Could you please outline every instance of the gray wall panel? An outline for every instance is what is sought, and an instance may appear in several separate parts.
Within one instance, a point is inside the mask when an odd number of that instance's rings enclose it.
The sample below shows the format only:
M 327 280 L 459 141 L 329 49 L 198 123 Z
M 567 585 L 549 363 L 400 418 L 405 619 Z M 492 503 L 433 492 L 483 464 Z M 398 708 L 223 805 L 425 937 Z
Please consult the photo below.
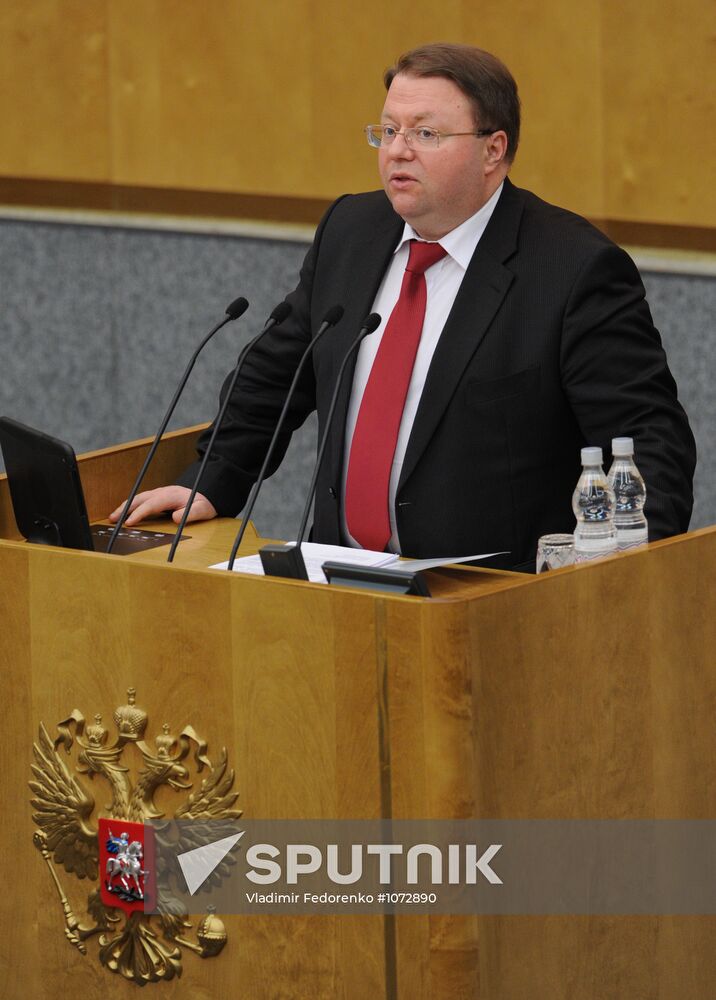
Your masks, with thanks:
M 0 300 L 3 306 L 0 333 L 0 412 L 67 440 L 80 452 L 154 434 L 190 354 L 203 335 L 222 317 L 225 305 L 243 293 L 252 304 L 245 317 L 219 331 L 199 359 L 170 426 L 179 428 L 213 418 L 220 386 L 244 342 L 259 330 L 272 308 L 295 285 L 306 244 L 143 230 L 0 221 Z M 296 531 L 295 475 L 307 483 L 315 444 L 315 421 L 309 421 L 292 444 L 290 459 L 262 492 L 255 522 L 264 533 L 284 536 Z
M 695 501 L 691 524 L 692 529 L 716 523 L 716 457 L 712 445 L 716 420 L 716 392 L 714 388 L 714 372 L 716 368 L 716 278 L 657 273 L 646 273 L 643 277 L 654 320 L 661 333 L 671 369 L 677 383 L 680 399 L 689 417 L 697 445 L 697 464 L 694 489 Z

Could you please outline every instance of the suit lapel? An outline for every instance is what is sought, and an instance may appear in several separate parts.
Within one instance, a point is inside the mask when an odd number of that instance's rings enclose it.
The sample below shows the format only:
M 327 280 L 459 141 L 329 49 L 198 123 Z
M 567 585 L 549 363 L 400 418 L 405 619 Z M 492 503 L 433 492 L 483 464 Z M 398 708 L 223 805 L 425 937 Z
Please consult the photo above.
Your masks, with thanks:
M 459 380 L 485 335 L 514 278 L 513 273 L 503 263 L 515 253 L 522 210 L 522 195 L 506 178 L 504 188 L 490 221 L 473 255 L 432 359 L 403 462 L 399 487 L 408 479 L 426 448 L 442 416 L 454 395 Z

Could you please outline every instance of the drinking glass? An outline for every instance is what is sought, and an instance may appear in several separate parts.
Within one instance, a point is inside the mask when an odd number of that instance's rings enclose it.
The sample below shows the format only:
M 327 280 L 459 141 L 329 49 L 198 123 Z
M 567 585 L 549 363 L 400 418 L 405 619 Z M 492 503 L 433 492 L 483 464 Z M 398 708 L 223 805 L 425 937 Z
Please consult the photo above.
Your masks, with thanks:
M 572 565 L 575 561 L 574 538 L 572 534 L 557 534 L 544 535 L 540 538 L 538 544 L 536 563 L 536 573 L 540 573 L 561 568 L 565 566 Z

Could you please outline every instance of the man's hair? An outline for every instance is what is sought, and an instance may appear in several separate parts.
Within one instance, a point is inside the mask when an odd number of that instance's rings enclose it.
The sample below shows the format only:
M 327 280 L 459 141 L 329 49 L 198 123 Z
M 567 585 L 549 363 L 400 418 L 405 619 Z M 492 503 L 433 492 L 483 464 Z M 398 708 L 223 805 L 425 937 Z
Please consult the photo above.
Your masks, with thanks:
M 442 77 L 453 81 L 472 103 L 476 128 L 480 129 L 505 130 L 508 142 L 506 160 L 511 163 L 518 147 L 520 126 L 520 103 L 516 83 L 507 67 L 495 56 L 481 49 L 462 44 L 434 43 L 414 49 L 400 56 L 395 65 L 385 71 L 384 82 L 387 91 L 396 75 L 401 73 L 419 77 Z

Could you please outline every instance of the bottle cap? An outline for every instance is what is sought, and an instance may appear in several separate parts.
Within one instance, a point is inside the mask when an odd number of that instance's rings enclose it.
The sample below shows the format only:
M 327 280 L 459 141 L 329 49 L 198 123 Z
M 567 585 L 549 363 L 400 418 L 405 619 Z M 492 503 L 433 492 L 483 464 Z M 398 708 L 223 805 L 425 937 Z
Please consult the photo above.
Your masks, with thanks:
M 581 449 L 581 461 L 583 466 L 592 466 L 597 465 L 601 466 L 603 461 L 603 453 L 601 447 L 585 447 Z
M 633 438 L 629 437 L 620 437 L 612 439 L 612 453 L 614 457 L 629 457 L 633 455 L 634 451 L 634 447 Z

